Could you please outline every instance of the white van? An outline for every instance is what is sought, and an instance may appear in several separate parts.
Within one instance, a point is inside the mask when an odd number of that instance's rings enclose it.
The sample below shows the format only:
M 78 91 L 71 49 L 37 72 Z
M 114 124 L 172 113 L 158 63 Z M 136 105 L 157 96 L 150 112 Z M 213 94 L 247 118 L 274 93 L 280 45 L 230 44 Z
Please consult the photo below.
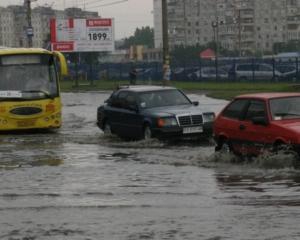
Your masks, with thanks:
M 266 63 L 259 64 L 246 63 L 242 64 L 235 64 L 229 72 L 230 76 L 235 78 L 236 80 L 240 81 L 259 80 L 272 80 L 277 81 L 281 78 L 282 74 L 278 70 L 274 69 L 273 71 L 273 66 L 270 64 L 264 64 Z

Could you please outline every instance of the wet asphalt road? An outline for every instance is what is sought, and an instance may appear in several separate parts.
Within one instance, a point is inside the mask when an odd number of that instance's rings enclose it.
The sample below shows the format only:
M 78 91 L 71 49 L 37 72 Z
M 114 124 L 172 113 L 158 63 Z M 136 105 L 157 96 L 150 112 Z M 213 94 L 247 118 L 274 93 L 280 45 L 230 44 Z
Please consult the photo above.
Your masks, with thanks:
M 213 145 L 208 143 L 186 142 L 172 144 L 155 141 L 125 142 L 115 137 L 105 137 L 95 124 L 96 118 L 96 108 L 108 97 L 108 93 L 64 93 L 63 98 L 63 126 L 57 133 L 5 135 L 0 135 L 0 239 L 21 240 L 68 239 L 113 240 L 166 239 L 174 240 L 203 239 L 207 240 L 300 239 L 300 171 L 286 165 L 289 156 L 279 156 L 269 165 L 270 159 L 258 159 L 252 163 L 236 164 L 231 163 L 232 156 L 216 155 L 213 151 Z M 193 94 L 189 96 L 208 108 L 218 112 L 226 102 L 206 98 L 205 96 Z

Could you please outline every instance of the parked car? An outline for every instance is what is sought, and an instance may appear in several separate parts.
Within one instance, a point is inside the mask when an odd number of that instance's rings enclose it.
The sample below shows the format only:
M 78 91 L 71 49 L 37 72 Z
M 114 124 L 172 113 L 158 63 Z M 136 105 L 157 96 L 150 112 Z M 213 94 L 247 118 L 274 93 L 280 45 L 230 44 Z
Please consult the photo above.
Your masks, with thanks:
M 281 78 L 285 80 L 294 81 L 298 80 L 297 79 L 297 71 L 296 66 L 284 64 L 280 64 L 282 65 L 276 65 L 276 69 L 281 73 Z
M 281 77 L 282 75 L 278 70 L 274 69 L 273 71 L 273 66 L 270 64 L 261 63 L 263 64 L 242 63 L 244 64 L 234 64 L 230 70 L 229 71 L 229 75 L 231 79 L 236 79 L 234 80 L 240 81 L 259 80 L 269 80 L 278 81 Z
M 216 78 L 216 68 L 214 67 L 204 67 L 200 69 L 202 70 L 198 70 L 192 73 L 188 74 L 188 78 L 192 80 L 197 81 L 215 80 Z M 228 79 L 228 73 L 222 69 L 218 69 L 218 78 L 222 80 L 227 79 Z
M 283 147 L 289 147 L 300 154 L 300 93 L 261 93 L 259 94 L 253 94 L 238 96 L 225 107 L 217 117 L 214 123 L 214 136 L 216 143 L 216 151 L 225 150 L 240 154 L 257 155 L 266 149 L 271 150 L 277 150 Z
M 200 107 L 198 102 L 193 102 L 180 90 L 173 87 L 151 86 L 125 86 L 113 92 L 105 104 L 99 107 L 97 113 L 97 125 L 107 134 L 112 133 L 126 139 L 172 138 L 175 137 L 206 136 L 212 136 L 212 126 L 215 114 L 213 112 L 205 111 Z
M 194 72 L 198 70 L 200 68 L 196 67 L 177 67 L 179 68 L 175 68 L 172 70 L 171 77 L 172 75 L 172 80 L 178 81 L 189 80 L 193 80 L 189 78 L 189 75 Z

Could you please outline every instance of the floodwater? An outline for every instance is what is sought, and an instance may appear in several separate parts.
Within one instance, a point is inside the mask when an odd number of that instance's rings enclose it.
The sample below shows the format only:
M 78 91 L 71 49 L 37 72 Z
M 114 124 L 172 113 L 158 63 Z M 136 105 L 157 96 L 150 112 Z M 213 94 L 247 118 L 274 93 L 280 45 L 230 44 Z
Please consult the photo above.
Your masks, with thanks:
M 98 93 L 63 93 L 64 115 L 64 125 L 57 133 L 0 135 L 0 239 L 21 240 L 60 240 L 64 239 L 77 240 L 138 240 L 142 239 L 173 240 L 215 240 L 228 239 L 232 240 L 275 239 L 300 239 L 300 171 L 289 164 L 289 156 L 262 157 L 251 162 L 236 163 L 232 157 L 214 153 L 213 143 L 190 142 L 168 143 L 156 141 L 125 142 L 115 137 L 105 137 L 95 124 L 96 118 L 96 108 L 107 98 L 109 93 Z M 217 112 L 224 106 L 225 102 L 206 98 L 205 96 L 193 94 L 190 98 L 197 100 L 206 107 Z

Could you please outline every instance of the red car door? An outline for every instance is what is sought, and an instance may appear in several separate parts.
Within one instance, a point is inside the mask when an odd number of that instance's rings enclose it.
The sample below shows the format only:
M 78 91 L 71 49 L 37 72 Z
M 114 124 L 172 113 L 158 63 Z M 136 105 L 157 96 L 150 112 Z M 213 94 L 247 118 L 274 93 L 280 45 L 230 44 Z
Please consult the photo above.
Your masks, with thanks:
M 247 99 L 236 99 L 225 108 L 218 117 L 215 122 L 214 129 L 214 131 L 217 137 L 224 136 L 226 137 L 234 149 L 239 147 L 240 144 L 242 140 L 240 134 L 240 130 L 241 120 L 243 117 L 245 113 L 246 107 L 248 106 L 249 100 Z
M 265 101 L 261 100 L 251 100 L 247 109 L 245 113 L 245 117 L 241 120 L 239 128 L 239 138 L 243 140 L 243 143 L 239 150 L 243 154 L 251 154 L 256 155 L 265 149 L 266 145 L 268 142 L 268 138 L 271 137 L 270 132 L 270 128 L 268 124 L 267 125 L 268 117 L 267 110 Z

